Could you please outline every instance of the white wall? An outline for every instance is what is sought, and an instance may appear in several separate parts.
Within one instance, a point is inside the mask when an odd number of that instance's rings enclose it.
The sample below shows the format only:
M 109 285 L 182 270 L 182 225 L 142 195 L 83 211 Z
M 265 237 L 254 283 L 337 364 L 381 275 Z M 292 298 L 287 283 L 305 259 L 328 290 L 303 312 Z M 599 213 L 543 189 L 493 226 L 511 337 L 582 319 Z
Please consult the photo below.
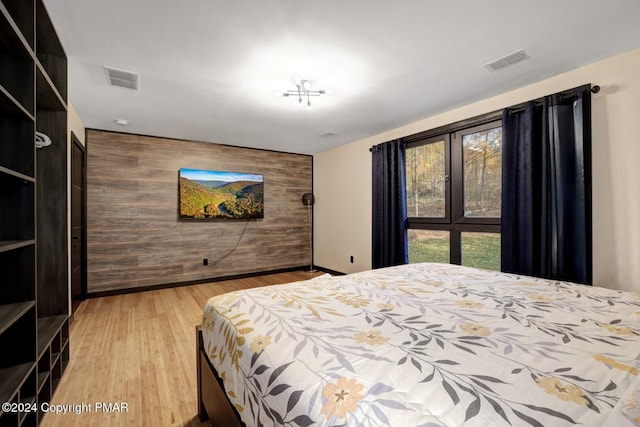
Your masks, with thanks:
M 84 147 L 85 143 L 85 129 L 84 125 L 75 108 L 69 100 L 68 105 L 68 116 L 67 120 L 69 152 L 70 152 L 71 142 L 71 132 L 73 132 L 79 140 Z M 71 157 L 69 153 L 69 160 Z
M 371 265 L 371 155 L 368 150 L 373 145 L 500 109 L 546 95 L 588 83 L 601 85 L 601 92 L 592 96 L 593 172 L 592 192 L 593 200 L 593 265 L 594 285 L 640 292 L 640 157 L 640 49 L 628 52 L 516 90 L 412 123 L 359 141 L 314 155 L 314 191 L 316 198 L 314 209 L 314 235 L 315 265 L 347 273 L 369 269 Z M 349 261 L 351 254 L 356 259 L 352 265 Z

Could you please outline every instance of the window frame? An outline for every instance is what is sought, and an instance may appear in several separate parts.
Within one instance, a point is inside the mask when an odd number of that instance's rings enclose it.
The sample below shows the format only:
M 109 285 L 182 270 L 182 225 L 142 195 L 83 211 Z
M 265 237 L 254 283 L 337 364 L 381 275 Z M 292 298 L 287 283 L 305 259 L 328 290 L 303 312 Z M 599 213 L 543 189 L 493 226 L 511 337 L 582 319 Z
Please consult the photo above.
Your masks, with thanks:
M 465 216 L 464 207 L 464 162 L 462 140 L 464 135 L 474 133 L 485 130 L 501 127 L 501 120 L 497 120 L 454 132 L 453 131 L 451 140 L 453 157 L 451 158 L 452 163 L 451 167 L 453 175 L 453 181 L 452 188 L 459 188 L 452 202 L 452 211 L 455 213 L 451 220 L 461 224 L 475 224 L 500 225 L 500 217 L 471 217 Z M 454 168 L 454 163 L 458 166 Z
M 449 263 L 461 265 L 462 259 L 462 232 L 483 232 L 500 234 L 500 217 L 464 217 L 464 172 L 462 138 L 464 135 L 501 126 L 501 111 L 491 113 L 458 122 L 405 138 L 405 148 L 408 149 L 445 140 L 445 170 L 448 178 L 445 190 L 445 218 L 423 217 L 413 217 L 407 216 L 406 221 L 407 229 L 412 229 L 442 231 L 449 231 L 450 252 L 449 257 Z
M 407 221 L 411 220 L 416 223 L 441 224 L 449 224 L 451 221 L 451 163 L 450 159 L 451 147 L 451 139 L 449 134 L 445 134 L 423 139 L 406 144 L 405 149 L 415 148 L 422 146 L 440 142 L 444 142 L 445 180 L 445 213 L 444 217 L 411 217 L 407 214 Z

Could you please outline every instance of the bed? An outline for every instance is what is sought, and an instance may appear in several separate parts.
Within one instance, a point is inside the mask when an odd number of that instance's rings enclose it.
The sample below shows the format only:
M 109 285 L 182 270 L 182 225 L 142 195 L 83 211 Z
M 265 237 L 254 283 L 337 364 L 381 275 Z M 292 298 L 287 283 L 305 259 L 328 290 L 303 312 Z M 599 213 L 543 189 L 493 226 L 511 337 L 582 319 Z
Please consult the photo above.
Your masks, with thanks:
M 212 418 L 212 425 L 286 426 L 479 426 L 520 425 L 543 426 L 577 425 L 618 427 L 640 425 L 640 294 L 444 264 L 425 263 L 393 267 L 334 277 L 326 275 L 306 281 L 233 292 L 210 298 L 204 309 L 202 325 L 198 328 L 198 381 L 200 419 Z

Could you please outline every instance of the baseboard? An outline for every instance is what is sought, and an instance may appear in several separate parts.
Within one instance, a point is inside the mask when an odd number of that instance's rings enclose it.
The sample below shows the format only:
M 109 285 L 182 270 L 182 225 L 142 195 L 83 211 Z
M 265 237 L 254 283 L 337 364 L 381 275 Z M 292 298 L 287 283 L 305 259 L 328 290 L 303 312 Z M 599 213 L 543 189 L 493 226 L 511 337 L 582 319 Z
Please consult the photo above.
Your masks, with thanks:
M 318 270 L 335 276 L 339 276 L 346 275 L 346 273 L 341 272 L 323 267 L 315 265 L 313 266 Z
M 305 270 L 309 266 L 299 266 L 295 267 L 256 272 L 234 275 L 215 277 L 195 280 L 191 281 L 175 282 L 163 284 L 143 286 L 140 287 L 92 292 L 87 294 L 87 298 L 95 298 L 119 295 L 171 288 L 223 281 L 228 280 L 232 280 L 265 275 L 282 273 Z M 334 272 L 315 266 L 320 270 L 332 274 L 342 274 L 340 273 Z

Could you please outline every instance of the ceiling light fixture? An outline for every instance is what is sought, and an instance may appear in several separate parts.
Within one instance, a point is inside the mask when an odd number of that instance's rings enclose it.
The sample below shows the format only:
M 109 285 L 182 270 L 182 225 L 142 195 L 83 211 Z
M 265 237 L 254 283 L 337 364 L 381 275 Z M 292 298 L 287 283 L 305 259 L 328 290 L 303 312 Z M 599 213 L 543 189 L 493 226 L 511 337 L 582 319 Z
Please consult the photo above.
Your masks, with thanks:
M 327 93 L 325 90 L 311 90 L 311 80 L 303 79 L 297 75 L 292 78 L 297 88 L 292 90 L 287 90 L 282 93 L 282 96 L 288 97 L 297 95 L 299 104 L 302 104 L 304 98 L 306 98 L 306 104 L 307 108 L 311 108 L 310 97 L 323 95 Z

